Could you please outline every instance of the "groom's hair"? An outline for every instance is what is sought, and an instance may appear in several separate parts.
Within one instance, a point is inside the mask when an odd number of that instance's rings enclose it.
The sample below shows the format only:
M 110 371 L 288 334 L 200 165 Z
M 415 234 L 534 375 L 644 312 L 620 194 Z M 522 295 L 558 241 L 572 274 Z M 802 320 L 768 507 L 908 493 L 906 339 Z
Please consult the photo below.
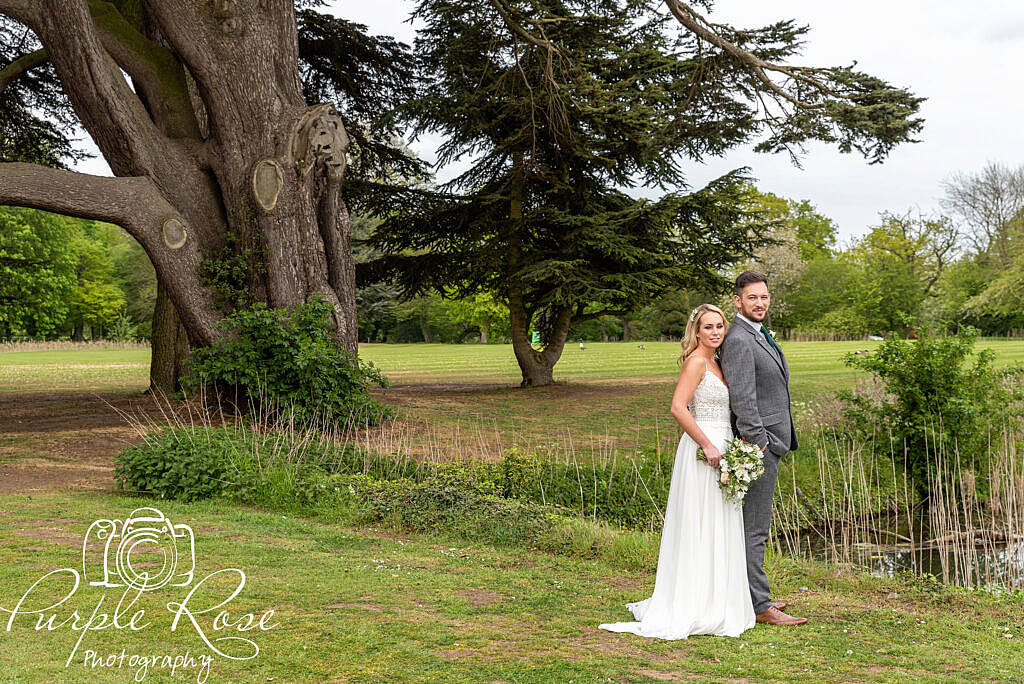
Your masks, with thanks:
M 744 289 L 747 285 L 759 282 L 763 282 L 767 287 L 768 281 L 766 276 L 758 272 L 748 270 L 739 274 L 735 282 L 735 293 L 737 296 L 741 296 Z

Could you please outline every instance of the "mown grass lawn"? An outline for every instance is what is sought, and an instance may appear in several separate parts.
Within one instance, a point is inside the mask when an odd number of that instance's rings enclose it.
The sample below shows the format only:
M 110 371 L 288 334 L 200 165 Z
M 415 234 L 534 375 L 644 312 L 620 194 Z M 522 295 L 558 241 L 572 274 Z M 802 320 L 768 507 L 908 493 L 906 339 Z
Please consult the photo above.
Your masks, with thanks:
M 196 532 L 197 579 L 222 568 L 241 568 L 248 577 L 243 591 L 226 607 L 233 615 L 274 609 L 276 628 L 243 634 L 257 643 L 261 654 L 249 661 L 213 660 L 209 681 L 313 681 L 604 682 L 703 679 L 722 681 L 980 681 L 1005 681 L 1020 677 L 1020 642 L 1024 637 L 1024 599 L 941 587 L 928 582 L 877 578 L 851 571 L 774 558 L 769 568 L 778 596 L 794 603 L 794 612 L 812 619 L 806 628 L 757 627 L 737 639 L 701 637 L 669 642 L 596 630 L 599 622 L 629 619 L 623 604 L 649 595 L 654 571 L 628 572 L 605 561 L 464 543 L 451 535 L 414 535 L 377 528 L 356 528 L 322 519 L 300 519 L 218 503 L 183 504 L 93 493 L 6 496 L 0 516 L 0 606 L 10 610 L 27 587 L 51 569 L 77 567 L 82 536 L 94 518 L 123 518 L 137 506 L 158 505 L 173 523 L 192 525 Z M 139 632 L 109 629 L 87 633 L 71 666 L 63 666 L 79 635 L 68 629 L 34 631 L 34 616 L 17 617 L 10 631 L 0 631 L 0 682 L 131 681 L 135 670 L 83 668 L 84 653 L 167 655 L 211 653 L 190 625 L 171 632 L 166 603 L 183 599 L 185 590 L 166 587 L 146 596 L 131 609 L 144 608 L 152 624 Z M 90 615 L 102 590 L 83 587 L 57 611 L 63 620 L 73 608 Z M 174 676 L 152 667 L 144 681 L 194 681 L 195 669 Z M 195 606 L 208 606 L 228 594 L 224 584 Z M 212 637 L 212 614 L 199 620 Z M 108 589 L 108 602 L 121 594 Z M 226 650 L 238 643 L 218 642 Z
M 53 390 L 60 391 L 146 389 L 150 352 L 144 349 L 7 352 L 0 353 L 0 392 Z M 364 344 L 360 346 L 360 357 L 376 363 L 395 385 L 423 384 L 518 384 L 520 377 L 510 345 L 382 344 Z M 680 350 L 677 342 L 646 342 L 644 351 L 634 342 L 586 343 L 585 351 L 569 343 L 555 369 L 555 380 L 569 384 L 632 378 L 670 383 L 678 376 L 676 361 Z M 797 399 L 851 385 L 861 373 L 844 365 L 841 358 L 848 352 L 876 347 L 878 342 L 788 342 L 783 345 L 792 370 L 792 392 Z M 995 350 L 998 365 L 1014 365 L 1024 362 L 1024 339 L 981 339 L 977 347 Z
M 248 584 L 228 608 L 234 616 L 274 609 L 277 628 L 248 634 L 261 648 L 260 656 L 247 662 L 215 658 L 208 681 L 345 682 L 414 681 L 544 682 L 713 680 L 718 681 L 1005 681 L 1021 677 L 1024 596 L 965 591 L 924 580 L 879 578 L 856 570 L 775 557 L 768 561 L 776 596 L 794 603 L 793 612 L 811 618 L 811 625 L 797 629 L 758 627 L 738 639 L 703 637 L 667 642 L 599 631 L 597 623 L 630 619 L 624 604 L 646 597 L 653 587 L 654 566 L 637 572 L 616 561 L 470 543 L 451 533 L 423 534 L 348 524 L 342 517 L 299 518 L 223 503 L 183 504 L 53 487 L 30 493 L 5 493 L 0 501 L 0 607 L 10 610 L 30 585 L 50 570 L 79 565 L 82 538 L 93 519 L 126 517 L 137 506 L 157 505 L 176 523 L 189 523 L 197 532 L 197 579 L 225 567 L 245 570 Z M 646 351 L 623 343 L 568 349 L 561 365 L 566 381 L 555 387 L 518 390 L 509 349 L 498 346 L 365 346 L 364 356 L 375 360 L 400 386 L 383 394 L 403 412 L 397 428 L 440 450 L 466 450 L 486 433 L 495 436 L 489 448 L 515 443 L 550 444 L 555 451 L 629 448 L 678 438 L 666 414 L 678 345 L 648 343 Z M 185 597 L 182 589 L 164 588 L 139 600 L 154 624 L 138 633 L 109 629 L 87 633 L 70 667 L 63 666 L 79 635 L 68 628 L 36 630 L 34 617 L 20 616 L 6 632 L 6 613 L 0 613 L 0 682 L 133 681 L 136 669 L 84 669 L 84 653 L 157 655 L 210 654 L 195 630 L 185 625 L 172 633 L 165 603 Z M 71 404 L 65 426 L 53 424 L 37 434 L 26 426 L 0 438 L 2 467 L 18 467 L 46 444 L 72 439 L 83 393 L 118 396 L 143 390 L 148 376 L 148 350 L 120 351 L 0 353 L 0 391 L 15 409 L 20 392 L 52 391 Z M 857 376 L 838 359 L 864 343 L 790 343 L 795 399 L 801 402 L 853 382 Z M 102 593 L 86 585 L 59 610 L 58 625 L 74 608 L 87 618 Z M 1024 360 L 1024 341 L 985 341 L 1006 365 Z M 153 666 L 143 681 L 194 681 L 196 670 L 169 673 Z M 112 610 L 120 594 L 109 588 L 103 609 Z M 793 455 L 812 463 L 814 452 Z

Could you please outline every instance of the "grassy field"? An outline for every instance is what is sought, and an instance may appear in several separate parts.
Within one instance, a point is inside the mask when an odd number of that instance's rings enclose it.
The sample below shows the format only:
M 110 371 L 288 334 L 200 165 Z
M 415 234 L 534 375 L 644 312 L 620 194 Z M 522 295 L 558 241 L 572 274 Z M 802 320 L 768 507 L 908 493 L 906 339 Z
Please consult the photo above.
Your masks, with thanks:
M 273 609 L 272 629 L 235 634 L 255 641 L 261 652 L 252 660 L 213 659 L 208 681 L 345 682 L 415 681 L 478 682 L 644 682 L 701 679 L 720 681 L 795 681 L 811 677 L 820 681 L 1003 681 L 1020 676 L 1019 642 L 1024 636 L 1021 598 L 943 588 L 928 582 L 874 578 L 851 570 L 773 559 L 769 569 L 776 591 L 812 622 L 802 629 L 758 627 L 735 639 L 696 637 L 672 643 L 601 631 L 596 624 L 629 618 L 624 604 L 650 594 L 654 572 L 629 572 L 603 561 L 472 544 L 444 535 L 413 535 L 280 515 L 227 505 L 158 503 L 173 523 L 191 525 L 196 531 L 196 579 L 228 567 L 247 573 L 243 591 L 225 607 L 232 619 Z M 35 631 L 35 615 L 20 616 L 3 636 L 2 682 L 132 681 L 139 668 L 85 668 L 86 652 L 155 656 L 211 653 L 191 623 L 172 631 L 167 602 L 184 600 L 186 590 L 166 587 L 143 596 L 122 619 L 143 608 L 148 626 L 141 630 L 105 629 L 86 633 L 69 667 L 64 664 L 82 633 L 69 628 Z M 52 494 L 6 497 L 0 515 L 0 605 L 9 611 L 32 584 L 50 570 L 78 566 L 82 538 L 92 519 L 122 517 L 150 501 L 103 494 Z M 55 625 L 78 609 L 84 624 L 103 595 L 111 613 L 122 591 L 83 586 L 56 610 Z M 37 588 L 32 609 L 44 608 L 71 588 L 56 577 Z M 206 608 L 223 600 L 238 581 L 206 584 L 214 589 L 189 601 L 194 608 Z M 198 681 L 198 668 L 179 670 L 175 676 L 153 665 L 144 681 Z M 211 638 L 232 633 L 213 630 L 214 614 L 197 615 L 199 625 Z M 215 645 L 232 654 L 245 654 L 241 642 L 220 642 Z
M 767 566 L 776 594 L 812 621 L 801 629 L 754 628 L 737 640 L 703 637 L 667 642 L 599 631 L 597 623 L 629 619 L 624 604 L 648 596 L 653 587 L 654 566 L 637 572 L 616 561 L 468 543 L 456 534 L 413 534 L 395 529 L 352 525 L 328 512 L 303 518 L 223 503 L 185 504 L 111 494 L 111 456 L 140 438 L 104 401 L 125 409 L 146 385 L 148 350 L 0 352 L 0 607 L 9 611 L 32 584 L 50 570 L 79 566 L 82 539 L 92 519 L 122 518 L 139 506 L 158 505 L 173 522 L 190 524 L 196 531 L 196 579 L 223 568 L 240 568 L 248 575 L 244 590 L 225 608 L 233 618 L 274 609 L 275 629 L 242 633 L 259 644 L 260 655 L 252 660 L 213 659 L 208 681 L 345 682 L 411 681 L 552 682 L 754 681 L 1003 681 L 1020 676 L 1019 640 L 1024 639 L 1024 595 L 974 592 L 907 577 L 876 578 L 855 569 L 773 557 Z M 560 453 L 622 450 L 659 442 L 670 450 L 678 435 L 667 414 L 677 345 L 648 343 L 646 351 L 625 343 L 567 349 L 555 387 L 520 390 L 507 346 L 365 346 L 362 355 L 377 362 L 398 386 L 381 395 L 400 408 L 400 416 L 374 446 L 434 455 L 496 455 L 512 443 Z M 180 589 L 165 588 L 139 600 L 153 624 L 137 632 L 112 628 L 87 632 L 69 667 L 64 664 L 81 634 L 70 625 L 37 631 L 35 615 L 18 617 L 0 636 L 0 682 L 133 681 L 138 668 L 85 668 L 85 653 L 166 656 L 211 653 L 190 624 L 171 632 L 166 603 L 184 598 Z M 798 416 L 805 426 L 820 418 L 819 397 L 857 379 L 838 359 L 863 343 L 789 343 Z M 103 595 L 102 612 L 113 612 L 121 593 L 85 586 L 53 612 L 57 626 L 77 609 L 84 623 Z M 1024 361 L 1024 342 L 987 341 L 1004 365 Z M 199 681 L 196 668 L 178 670 L 174 676 L 154 664 L 144 681 Z M 32 609 L 44 608 L 59 598 L 56 582 L 38 587 Z M 227 595 L 228 585 L 214 582 L 208 605 Z M 198 618 L 208 633 L 212 633 L 213 613 Z
M 380 366 L 396 387 L 380 393 L 382 400 L 400 408 L 401 416 L 389 435 L 379 436 L 390 448 L 430 458 L 450 458 L 452 454 L 491 458 L 514 444 L 537 451 L 603 453 L 658 447 L 671 452 L 679 432 L 667 409 L 677 374 L 675 363 L 680 347 L 675 343 L 647 343 L 644 351 L 632 343 L 588 343 L 585 350 L 569 345 L 556 368 L 557 386 L 519 390 L 518 371 L 509 345 L 362 345 L 360 355 Z M 148 350 L 81 351 L 0 352 L 0 393 L 48 392 L 65 394 L 142 392 L 148 384 Z M 874 348 L 874 342 L 789 342 L 784 347 L 791 366 L 791 388 L 799 430 L 812 430 L 823 411 L 834 410 L 826 399 L 837 389 L 852 386 L 863 374 L 842 364 L 843 355 L 854 350 Z M 1024 340 L 991 340 L 979 342 L 979 348 L 993 348 L 1000 366 L 1024 363 Z
M 64 391 L 119 389 L 144 389 L 148 382 L 149 350 L 93 350 L 0 352 L 0 392 L 49 390 Z M 396 386 L 432 384 L 518 384 L 520 376 L 510 345 L 362 344 L 359 355 L 380 367 Z M 555 369 L 556 380 L 567 384 L 628 379 L 671 383 L 678 375 L 676 360 L 680 352 L 678 343 L 646 342 L 643 350 L 635 343 L 587 343 L 585 351 L 570 343 Z M 804 397 L 853 383 L 860 373 L 842 364 L 843 355 L 856 350 L 876 348 L 877 342 L 787 342 L 783 346 L 792 370 L 792 393 L 798 397 Z M 982 339 L 977 348 L 993 349 L 999 366 L 1024 363 L 1024 339 Z

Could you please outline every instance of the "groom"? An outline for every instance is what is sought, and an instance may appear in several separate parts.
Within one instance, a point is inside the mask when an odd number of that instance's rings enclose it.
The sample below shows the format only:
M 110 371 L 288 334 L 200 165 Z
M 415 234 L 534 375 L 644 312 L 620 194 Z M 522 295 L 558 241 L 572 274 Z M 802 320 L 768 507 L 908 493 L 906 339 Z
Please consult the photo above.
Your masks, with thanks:
M 766 276 L 753 271 L 745 271 L 736 278 L 734 300 L 738 313 L 721 346 L 721 366 L 728 385 L 734 433 L 761 448 L 764 453 L 765 473 L 750 485 L 743 504 L 748 583 L 757 622 L 781 625 L 799 625 L 808 620 L 784 614 L 785 603 L 771 601 L 769 584 L 763 568 L 764 550 L 768 536 L 772 513 L 772 504 L 781 457 L 798 446 L 791 414 L 788 384 L 789 368 L 784 355 L 764 325 L 770 302 L 770 296 Z

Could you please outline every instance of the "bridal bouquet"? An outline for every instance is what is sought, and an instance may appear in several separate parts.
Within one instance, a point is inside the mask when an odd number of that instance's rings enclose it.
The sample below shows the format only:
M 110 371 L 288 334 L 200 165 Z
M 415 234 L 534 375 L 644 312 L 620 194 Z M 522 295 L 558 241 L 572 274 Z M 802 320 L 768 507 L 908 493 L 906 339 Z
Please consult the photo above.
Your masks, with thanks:
M 730 442 L 723 453 L 719 467 L 720 471 L 719 484 L 724 496 L 738 504 L 742 503 L 751 482 L 764 473 L 763 455 L 762 450 L 755 445 L 737 437 Z M 698 448 L 697 454 L 698 460 L 708 462 L 702 448 Z

